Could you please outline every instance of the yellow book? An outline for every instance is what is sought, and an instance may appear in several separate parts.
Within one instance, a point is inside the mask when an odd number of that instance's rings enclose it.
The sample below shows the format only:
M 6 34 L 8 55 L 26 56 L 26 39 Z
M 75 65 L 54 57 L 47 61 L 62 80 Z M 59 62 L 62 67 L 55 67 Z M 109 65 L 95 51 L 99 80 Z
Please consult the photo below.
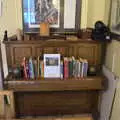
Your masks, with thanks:
M 40 61 L 40 65 L 41 77 L 44 78 L 44 62 L 42 61 Z

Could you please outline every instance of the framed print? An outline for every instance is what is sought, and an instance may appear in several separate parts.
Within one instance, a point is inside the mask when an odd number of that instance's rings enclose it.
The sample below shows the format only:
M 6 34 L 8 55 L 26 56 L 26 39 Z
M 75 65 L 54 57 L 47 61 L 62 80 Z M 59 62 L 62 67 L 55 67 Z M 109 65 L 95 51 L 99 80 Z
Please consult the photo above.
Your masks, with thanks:
M 110 19 L 111 23 L 110 21 L 111 26 L 111 30 L 112 32 L 120 35 L 120 0 L 112 0 L 111 7 L 112 7 L 111 12 L 111 21 Z
M 60 78 L 60 54 L 44 54 L 44 77 L 47 78 Z
M 23 20 L 23 24 L 24 32 L 27 33 L 38 33 L 40 28 L 40 23 L 42 23 L 46 22 L 50 24 L 50 32 L 55 33 L 61 33 L 68 32 L 72 31 L 72 32 L 76 31 L 80 28 L 80 24 L 81 8 L 81 0 L 22 0 Z M 70 9 L 71 7 L 71 11 Z
M 28 20 L 28 25 L 29 23 L 30 28 L 39 28 L 39 24 L 42 23 L 46 22 L 51 24 L 52 28 L 53 26 L 58 28 L 59 27 L 60 7 L 60 0 L 34 0 L 36 1 L 32 0 L 28 0 L 28 8 L 29 14 L 28 18 L 30 18 L 26 20 Z

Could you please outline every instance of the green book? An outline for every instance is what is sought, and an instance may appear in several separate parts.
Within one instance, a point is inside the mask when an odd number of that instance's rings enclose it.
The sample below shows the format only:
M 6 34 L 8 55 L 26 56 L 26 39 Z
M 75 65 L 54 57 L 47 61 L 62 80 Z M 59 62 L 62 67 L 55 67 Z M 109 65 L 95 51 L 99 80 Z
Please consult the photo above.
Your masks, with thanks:
M 69 77 L 73 77 L 73 62 L 71 57 L 69 60 Z

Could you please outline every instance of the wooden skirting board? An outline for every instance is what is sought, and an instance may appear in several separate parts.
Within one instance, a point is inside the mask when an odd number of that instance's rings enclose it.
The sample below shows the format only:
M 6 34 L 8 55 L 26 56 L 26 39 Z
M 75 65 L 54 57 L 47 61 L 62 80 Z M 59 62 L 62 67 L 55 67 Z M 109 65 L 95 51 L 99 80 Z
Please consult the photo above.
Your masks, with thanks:
M 79 115 L 71 116 L 70 114 L 70 116 L 56 117 L 42 117 L 34 119 L 29 117 L 24 119 L 13 119 L 16 120 L 93 120 L 92 116 L 90 115 Z

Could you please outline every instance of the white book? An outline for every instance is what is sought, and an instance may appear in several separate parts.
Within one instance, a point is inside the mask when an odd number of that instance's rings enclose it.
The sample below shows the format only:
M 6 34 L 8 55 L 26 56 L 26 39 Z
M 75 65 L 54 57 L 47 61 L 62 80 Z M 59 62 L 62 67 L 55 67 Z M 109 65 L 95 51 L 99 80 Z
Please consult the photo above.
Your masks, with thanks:
M 61 61 L 60 66 L 60 78 L 63 79 L 63 71 L 64 73 L 63 68 L 63 61 Z
M 81 66 L 80 77 L 82 78 L 84 75 L 84 61 L 81 57 L 80 60 Z
M 86 60 L 84 60 L 84 77 L 87 77 L 88 65 L 88 61 Z
M 78 71 L 78 77 L 82 76 L 81 75 L 81 62 L 79 60 Z
M 81 65 L 82 65 L 81 68 L 81 78 L 84 77 L 84 62 L 82 62 Z
M 44 54 L 44 77 L 47 78 L 60 78 L 60 72 L 61 74 L 60 67 L 60 54 Z

